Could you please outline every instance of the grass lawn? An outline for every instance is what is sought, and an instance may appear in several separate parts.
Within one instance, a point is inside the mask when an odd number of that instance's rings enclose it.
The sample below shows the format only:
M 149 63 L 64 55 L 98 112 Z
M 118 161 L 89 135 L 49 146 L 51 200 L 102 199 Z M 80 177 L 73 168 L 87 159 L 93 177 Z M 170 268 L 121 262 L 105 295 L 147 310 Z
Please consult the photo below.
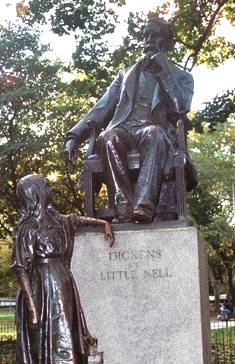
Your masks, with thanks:
M 227 327 L 229 328 L 224 328 L 213 330 L 211 330 L 211 336 L 212 342 L 215 341 L 232 341 L 235 345 L 235 327 Z
M 16 338 L 15 319 L 15 314 L 14 310 L 10 311 L 8 310 L 10 309 L 3 309 L 5 310 L 0 310 L 0 340 L 3 339 L 7 338 L 8 339 L 14 339 Z
M 223 364 L 230 364 L 235 363 L 235 354 L 234 350 L 235 346 L 235 327 L 227 327 L 229 328 L 224 328 L 213 330 L 211 330 L 211 339 L 212 357 L 214 358 L 214 362 L 216 363 Z
M 15 317 L 15 313 L 14 312 L 10 313 L 12 312 L 9 312 L 5 313 L 0 313 L 0 322 L 7 321 L 13 321 Z

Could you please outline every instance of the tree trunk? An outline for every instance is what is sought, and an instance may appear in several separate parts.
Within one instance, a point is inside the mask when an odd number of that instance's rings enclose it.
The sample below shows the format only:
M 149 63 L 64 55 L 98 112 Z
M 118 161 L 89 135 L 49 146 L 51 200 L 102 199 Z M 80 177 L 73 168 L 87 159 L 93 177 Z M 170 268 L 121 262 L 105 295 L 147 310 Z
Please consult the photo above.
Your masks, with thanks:
M 209 277 L 212 289 L 213 289 L 214 297 L 215 297 L 214 306 L 214 310 L 215 314 L 218 314 L 220 306 L 220 301 L 219 294 L 218 285 L 213 272 L 212 269 L 209 269 Z
M 233 268 L 231 267 L 226 267 L 227 275 L 227 281 L 229 294 L 233 308 L 235 305 L 235 285 L 233 281 Z

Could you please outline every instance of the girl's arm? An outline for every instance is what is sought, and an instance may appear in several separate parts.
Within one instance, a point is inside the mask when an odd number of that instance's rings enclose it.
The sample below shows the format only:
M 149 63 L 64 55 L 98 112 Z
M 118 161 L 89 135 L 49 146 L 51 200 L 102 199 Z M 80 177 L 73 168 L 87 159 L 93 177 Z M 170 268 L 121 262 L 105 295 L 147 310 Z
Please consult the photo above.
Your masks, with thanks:
M 99 219 L 87 217 L 82 217 L 84 216 L 80 217 L 79 218 L 81 225 L 91 225 L 95 226 L 100 225 L 104 225 L 105 235 L 105 240 L 109 240 L 110 244 L 110 247 L 112 247 L 115 241 L 111 226 L 107 221 Z
M 31 327 L 35 330 L 39 329 L 39 323 L 40 321 L 35 302 L 35 300 L 32 288 L 30 282 L 29 277 L 27 273 L 24 269 L 20 268 L 18 268 L 16 273 L 17 279 L 19 283 L 23 293 L 25 300 L 26 298 L 27 305 L 29 310 Z
M 30 280 L 30 273 L 31 265 L 33 258 L 33 249 L 35 234 L 35 220 L 29 221 L 15 227 L 13 234 L 13 240 L 14 244 L 11 259 L 11 268 L 14 272 L 16 276 L 22 291 L 24 297 L 27 303 L 28 311 L 29 309 L 30 324 L 34 330 L 39 329 L 39 316 L 37 310 L 34 296 Z

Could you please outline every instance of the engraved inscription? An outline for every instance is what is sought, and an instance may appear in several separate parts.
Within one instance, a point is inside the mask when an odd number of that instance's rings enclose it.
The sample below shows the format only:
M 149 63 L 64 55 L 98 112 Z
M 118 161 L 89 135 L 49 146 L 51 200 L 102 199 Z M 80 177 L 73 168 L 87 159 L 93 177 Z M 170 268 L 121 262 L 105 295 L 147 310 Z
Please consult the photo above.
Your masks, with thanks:
M 167 278 L 172 277 L 172 273 L 171 275 L 168 271 L 168 268 L 164 268 L 166 269 L 154 269 L 147 271 L 149 270 L 144 270 L 144 274 L 143 278 Z
M 121 271 L 114 271 L 100 272 L 100 276 L 101 280 L 134 280 L 138 279 L 138 276 L 137 271 L 133 270 L 127 270 L 123 271 L 119 270 Z
M 166 279 L 172 277 L 172 275 L 167 267 L 162 267 L 160 264 L 162 256 L 162 250 L 140 249 L 134 250 L 125 250 L 111 251 L 107 253 L 107 257 L 108 261 L 113 265 L 113 269 L 100 272 L 100 280 L 105 281 L 114 281 L 112 280 L 121 281 L 135 280 L 142 279 L 140 280 L 155 279 Z M 117 265 L 119 269 L 121 263 L 122 268 L 117 270 Z M 145 268 L 146 264 L 142 263 L 146 262 L 148 268 Z M 151 263 L 153 263 L 153 267 Z
M 155 260 L 161 258 L 161 254 L 162 254 L 160 250 L 135 250 L 127 251 L 129 250 L 125 250 L 123 251 L 117 251 L 109 252 L 109 260 L 112 261 L 120 261 L 139 260 Z

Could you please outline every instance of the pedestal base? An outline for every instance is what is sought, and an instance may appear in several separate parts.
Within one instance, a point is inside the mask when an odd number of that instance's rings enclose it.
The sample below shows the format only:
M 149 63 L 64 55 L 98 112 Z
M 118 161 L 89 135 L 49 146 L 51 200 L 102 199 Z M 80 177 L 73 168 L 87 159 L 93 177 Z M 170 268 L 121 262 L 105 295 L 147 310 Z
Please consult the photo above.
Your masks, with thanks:
M 72 270 L 77 283 L 89 330 L 99 341 L 99 350 L 104 352 L 104 364 L 210 364 L 209 335 L 209 324 L 207 279 L 207 264 L 204 250 L 198 238 L 196 229 L 192 227 L 157 228 L 152 225 L 142 225 L 137 231 L 134 225 L 129 224 L 126 231 L 115 231 L 116 244 L 110 249 L 104 240 L 103 233 L 95 231 L 85 232 L 81 230 L 80 234 L 76 237 L 72 265 Z

